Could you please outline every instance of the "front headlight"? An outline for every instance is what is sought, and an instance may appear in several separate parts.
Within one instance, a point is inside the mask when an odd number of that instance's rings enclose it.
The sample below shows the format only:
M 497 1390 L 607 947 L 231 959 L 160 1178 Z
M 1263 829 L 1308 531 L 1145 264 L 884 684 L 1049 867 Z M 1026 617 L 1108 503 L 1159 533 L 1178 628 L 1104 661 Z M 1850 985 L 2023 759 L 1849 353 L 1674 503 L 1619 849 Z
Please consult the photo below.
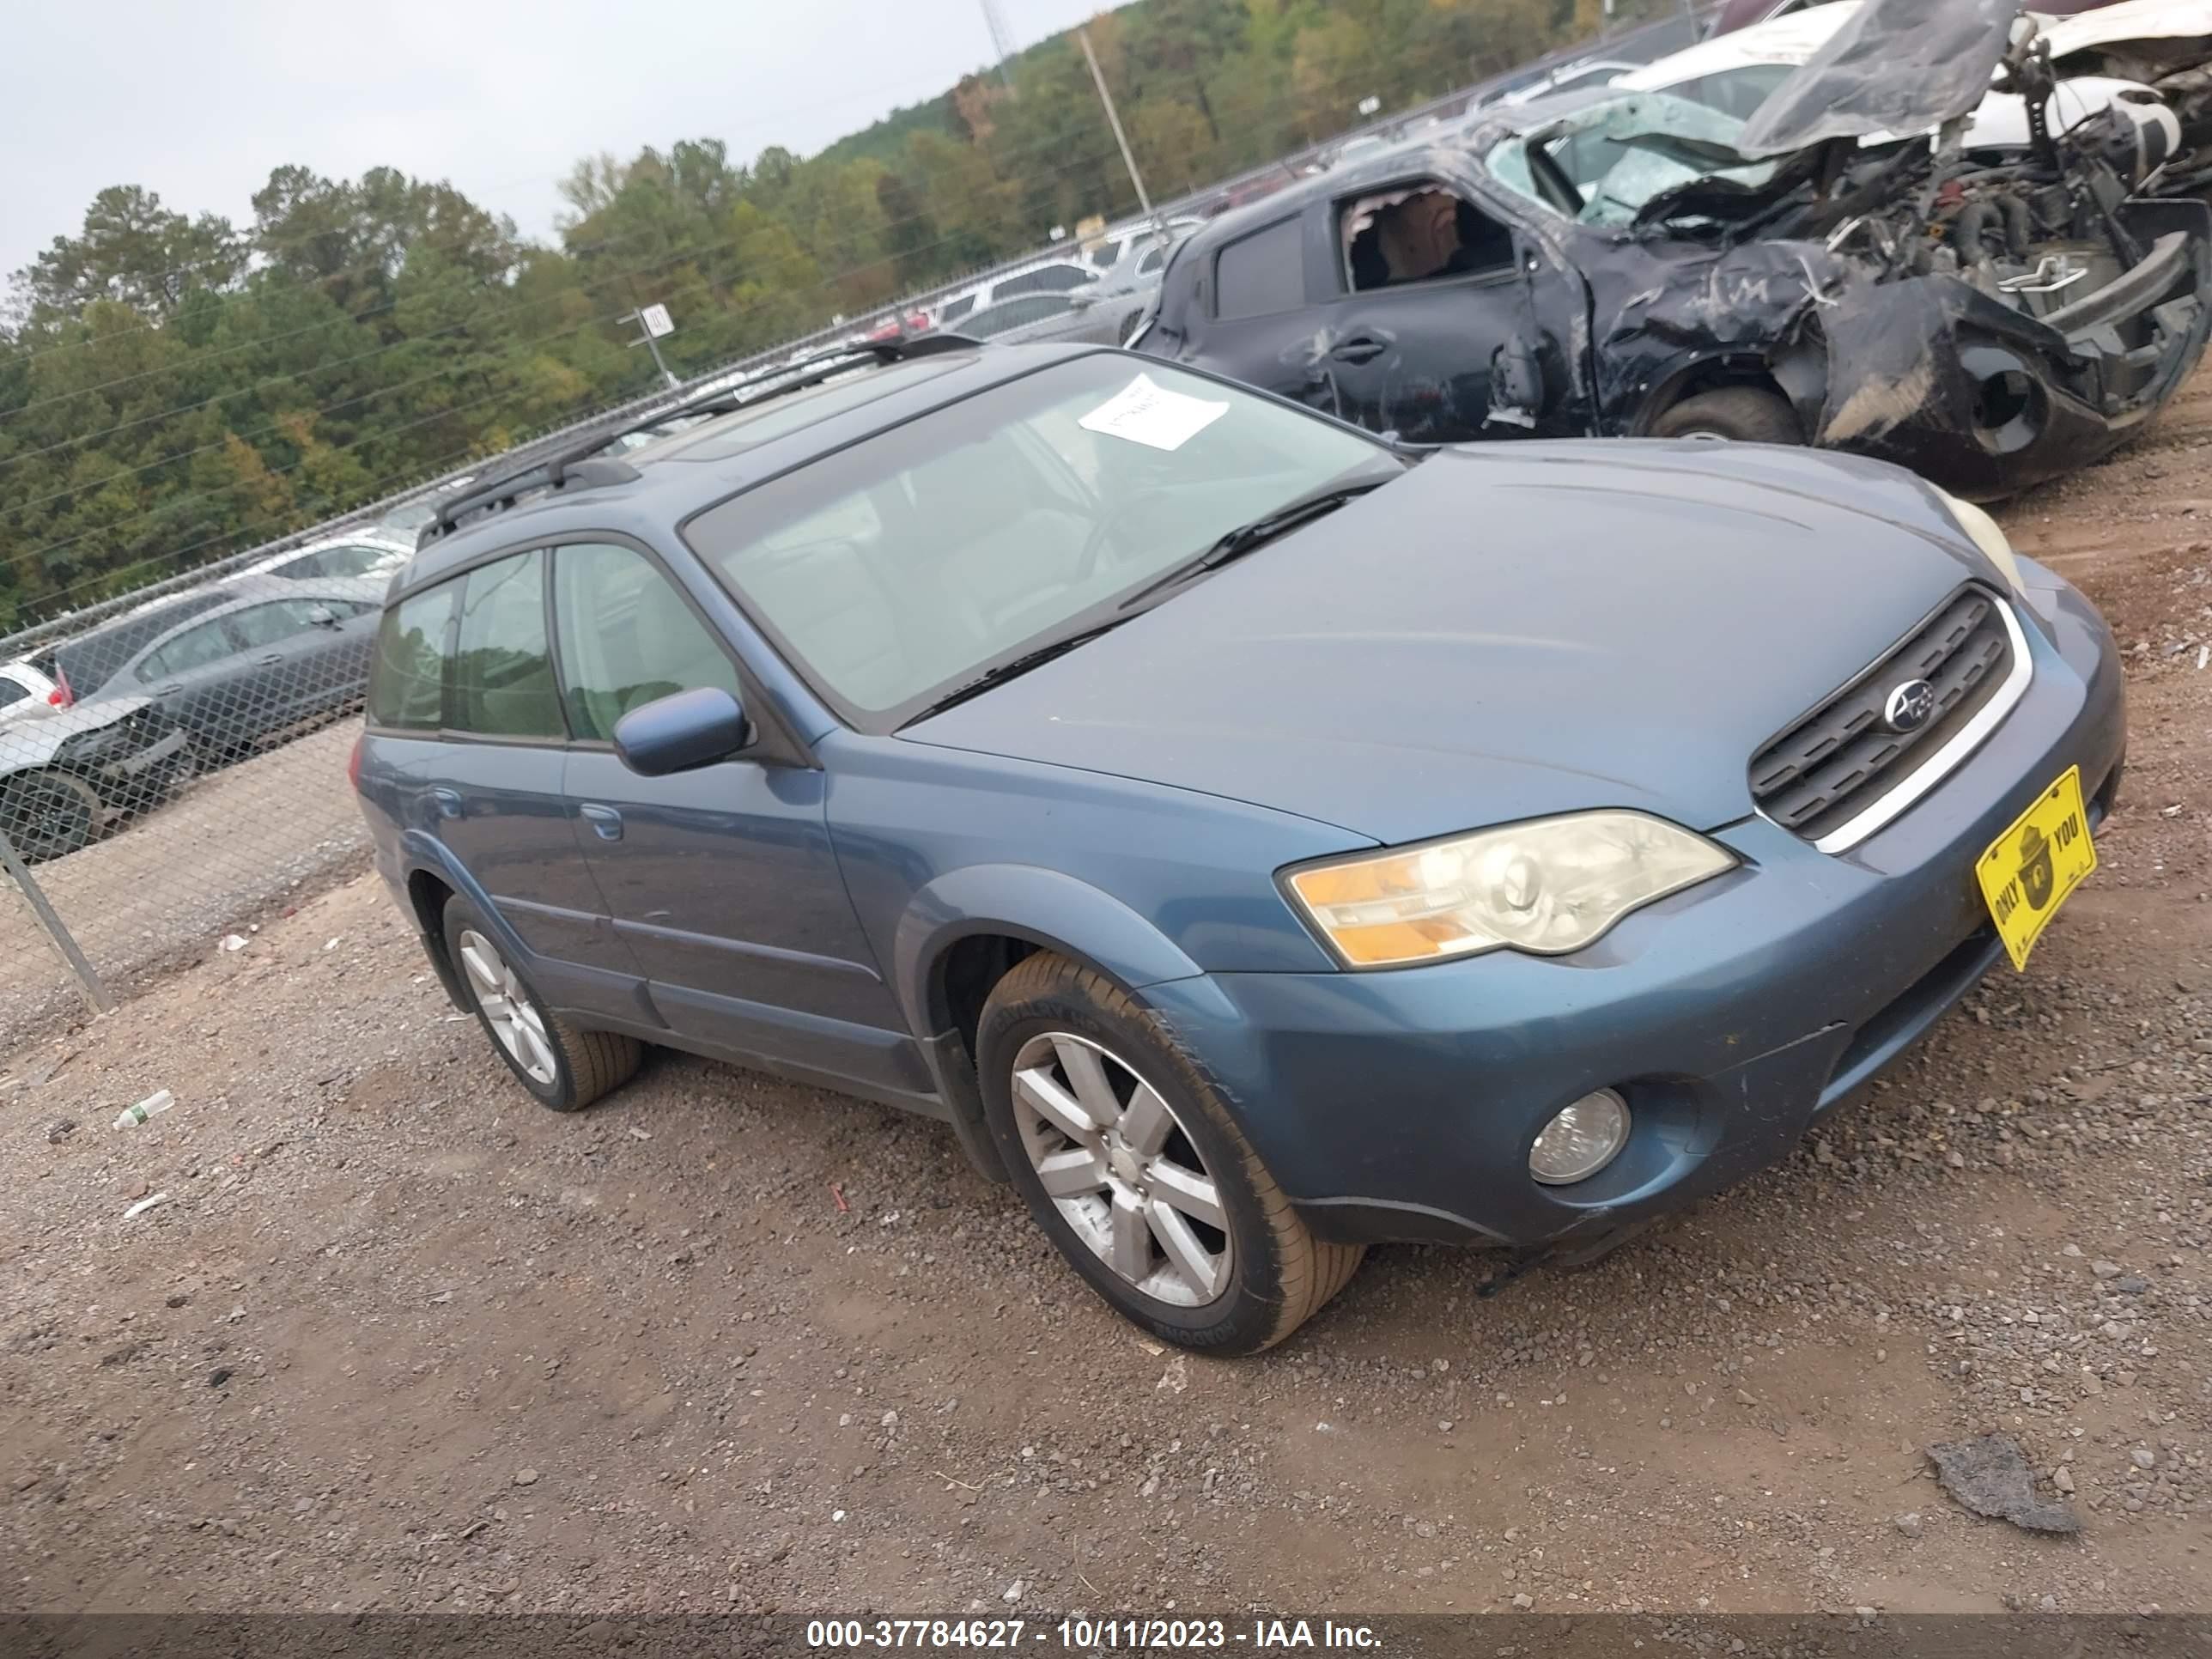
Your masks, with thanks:
M 1548 956 L 1571 952 L 1590 945 L 1634 909 L 1735 867 L 1736 857 L 1702 836 L 1642 812 L 1607 810 L 1528 822 L 1459 836 L 1416 848 L 1359 855 L 1287 872 L 1285 885 L 1298 908 L 1350 967 L 1398 966 L 1507 948 Z
M 2016 594 L 2026 592 L 2015 555 L 2004 532 L 1981 507 L 1937 489 L 1960 528 L 1995 565 Z

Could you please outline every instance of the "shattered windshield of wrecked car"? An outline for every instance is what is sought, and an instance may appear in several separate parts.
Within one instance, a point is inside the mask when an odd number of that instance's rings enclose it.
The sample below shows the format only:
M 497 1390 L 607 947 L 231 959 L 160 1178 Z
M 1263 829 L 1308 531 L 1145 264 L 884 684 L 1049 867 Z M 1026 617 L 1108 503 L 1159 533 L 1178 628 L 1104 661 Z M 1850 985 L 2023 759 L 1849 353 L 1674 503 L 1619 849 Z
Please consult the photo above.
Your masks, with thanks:
M 1745 161 L 1733 147 L 1745 123 L 1740 118 L 1709 106 L 1662 94 L 1642 93 L 1596 104 L 1543 127 L 1509 138 L 1493 148 L 1484 161 L 1498 181 L 1547 209 L 1590 224 L 1627 226 L 1655 199 L 1696 179 L 1713 178 L 1754 187 L 1774 176 L 1774 162 Z

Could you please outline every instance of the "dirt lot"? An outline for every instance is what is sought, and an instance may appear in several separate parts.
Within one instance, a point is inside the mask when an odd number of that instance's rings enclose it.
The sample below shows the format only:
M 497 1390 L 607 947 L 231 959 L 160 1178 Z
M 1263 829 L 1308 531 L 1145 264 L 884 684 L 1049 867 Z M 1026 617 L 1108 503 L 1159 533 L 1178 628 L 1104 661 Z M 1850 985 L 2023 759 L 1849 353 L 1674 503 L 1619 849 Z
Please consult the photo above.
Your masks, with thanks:
M 34 878 L 105 982 L 118 995 L 138 988 L 149 976 L 204 952 L 232 926 L 289 902 L 289 895 L 325 888 L 333 874 L 358 867 L 367 855 L 368 838 L 344 773 L 358 722 L 348 721 L 317 731 L 268 753 L 196 778 L 157 811 L 119 825 L 82 852 L 35 867 Z M 23 1042 L 84 1005 L 77 984 L 13 884 L 0 878 L 0 957 L 12 969 L 0 983 L 0 1042 Z
M 1252 1363 L 1187 1360 L 1141 1343 L 1063 1272 L 1008 1195 L 968 1174 L 948 1135 L 927 1124 L 677 1056 L 580 1120 L 535 1109 L 439 998 L 401 921 L 371 882 L 342 887 L 76 1035 L 17 1052 L 0 1095 L 0 1558 L 9 1602 L 43 1608 L 1237 1610 L 2202 1609 L 2212 1601 L 2212 378 L 2130 454 L 2007 515 L 2018 540 L 2081 582 L 2116 619 L 2134 674 L 2133 779 L 2094 878 L 2021 979 L 2001 970 L 1907 1065 L 1786 1166 L 1588 1272 L 1533 1276 L 1484 1301 L 1485 1261 L 1450 1251 L 1378 1250 L 1348 1291 L 1286 1347 Z M 1965 1514 L 1927 1478 L 1921 1445 L 1988 1429 L 2019 1437 L 2048 1496 L 2072 1489 L 2081 1535 L 2038 1536 Z M 180 1103 L 142 1129 L 110 1129 L 118 1108 L 161 1085 Z

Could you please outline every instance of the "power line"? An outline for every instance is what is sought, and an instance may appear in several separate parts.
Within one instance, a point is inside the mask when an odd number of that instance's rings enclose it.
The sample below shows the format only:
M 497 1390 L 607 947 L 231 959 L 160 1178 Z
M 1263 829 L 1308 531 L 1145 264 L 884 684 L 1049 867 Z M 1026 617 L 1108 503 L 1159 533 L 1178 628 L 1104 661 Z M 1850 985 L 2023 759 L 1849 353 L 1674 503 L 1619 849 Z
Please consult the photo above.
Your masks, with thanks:
M 264 336 L 209 353 L 198 353 L 186 361 L 159 367 L 88 388 L 76 388 L 30 402 L 7 414 L 11 418 L 55 402 L 185 369 L 266 343 L 273 343 L 340 325 L 341 319 L 331 319 L 279 334 Z M 132 327 L 43 347 L 19 356 L 15 361 L 27 364 L 57 352 L 125 337 L 133 333 L 153 331 L 164 325 L 160 321 L 141 321 Z M 646 239 L 656 233 L 648 229 L 562 250 L 526 244 L 526 252 L 543 252 L 576 260 L 595 251 Z M 1011 162 L 1059 149 L 1059 140 L 1048 138 L 1007 154 L 996 152 L 988 144 L 975 146 L 998 170 Z M 1205 77 L 1194 70 L 1149 75 L 1144 77 L 1148 90 L 1161 85 L 1203 87 Z M 305 281 L 310 289 L 351 276 L 366 276 L 382 270 L 381 264 L 363 263 Z M 399 302 L 397 298 L 347 314 L 343 320 L 358 321 L 393 310 Z M 422 298 L 482 285 L 482 278 L 466 278 L 428 292 Z M 1364 71 L 1357 71 L 1323 85 L 1330 92 L 1369 78 Z M 278 242 L 277 247 L 301 246 L 330 233 L 311 233 Z M 1296 94 L 1286 93 L 1261 107 L 1272 108 L 1289 102 Z M 165 276 L 198 267 L 186 264 L 155 276 Z M 1000 181 L 1011 186 L 1024 181 L 1009 177 Z M 1103 152 L 1091 165 L 1108 158 Z M 907 223 L 926 214 L 894 223 Z M 1237 113 L 1233 104 L 1228 113 Z

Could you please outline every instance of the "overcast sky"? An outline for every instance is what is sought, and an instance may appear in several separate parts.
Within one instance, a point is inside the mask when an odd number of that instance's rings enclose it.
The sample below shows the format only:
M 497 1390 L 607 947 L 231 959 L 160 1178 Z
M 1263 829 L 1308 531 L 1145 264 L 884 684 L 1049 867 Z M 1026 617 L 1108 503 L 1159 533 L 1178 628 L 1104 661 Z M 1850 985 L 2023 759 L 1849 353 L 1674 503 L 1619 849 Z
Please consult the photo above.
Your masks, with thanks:
M 60 234 L 77 232 L 90 197 L 109 184 L 143 184 L 173 209 L 251 222 L 250 198 L 275 166 L 296 162 L 337 179 L 381 164 L 454 184 L 480 204 L 512 216 L 524 234 L 547 238 L 562 205 L 554 185 L 580 156 L 606 150 L 623 157 L 684 137 L 720 137 L 740 161 L 774 143 L 806 155 L 896 107 L 935 94 L 994 57 L 980 0 L 397 0 L 339 5 L 323 0 L 25 0 L 9 8 L 0 72 L 0 280 Z M 1109 7 L 1109 0 L 996 0 L 1017 48 Z

